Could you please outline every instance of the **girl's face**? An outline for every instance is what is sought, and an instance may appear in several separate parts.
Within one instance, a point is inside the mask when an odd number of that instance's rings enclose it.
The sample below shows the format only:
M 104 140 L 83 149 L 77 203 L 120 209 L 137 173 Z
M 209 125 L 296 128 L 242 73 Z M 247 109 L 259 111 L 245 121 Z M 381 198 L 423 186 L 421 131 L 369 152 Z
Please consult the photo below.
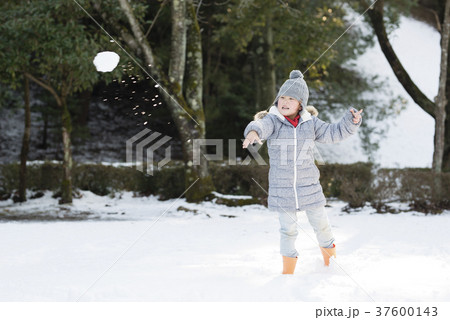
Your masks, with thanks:
M 301 108 L 300 102 L 294 98 L 289 96 L 281 96 L 278 100 L 278 109 L 281 114 L 290 118 L 293 119 L 295 118 Z

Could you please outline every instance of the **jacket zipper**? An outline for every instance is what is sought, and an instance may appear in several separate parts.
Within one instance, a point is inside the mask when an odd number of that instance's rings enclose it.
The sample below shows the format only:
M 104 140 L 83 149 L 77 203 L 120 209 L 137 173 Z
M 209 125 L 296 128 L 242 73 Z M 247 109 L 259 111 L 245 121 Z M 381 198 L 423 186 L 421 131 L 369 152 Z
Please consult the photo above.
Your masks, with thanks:
M 295 198 L 296 206 L 296 210 L 299 208 L 297 192 L 296 188 L 297 170 L 297 144 L 296 131 L 296 127 L 294 127 L 294 178 L 293 185 Z

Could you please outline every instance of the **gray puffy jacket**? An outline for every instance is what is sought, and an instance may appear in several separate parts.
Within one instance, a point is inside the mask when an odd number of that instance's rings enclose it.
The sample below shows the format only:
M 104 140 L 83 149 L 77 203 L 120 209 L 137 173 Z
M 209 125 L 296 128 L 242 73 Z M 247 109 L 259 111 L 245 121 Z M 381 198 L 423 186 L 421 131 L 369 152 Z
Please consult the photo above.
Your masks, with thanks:
M 304 210 L 326 205 L 326 200 L 319 182 L 320 172 L 314 162 L 314 155 L 315 142 L 326 143 L 337 143 L 347 138 L 356 132 L 361 123 L 362 119 L 355 125 L 352 120 L 353 116 L 350 110 L 355 108 L 350 108 L 339 122 L 331 124 L 325 122 L 308 112 L 311 108 L 304 108 L 300 113 L 299 124 L 295 127 L 279 112 L 276 106 L 272 106 L 269 112 L 264 114 L 259 113 L 247 126 L 244 131 L 244 138 L 252 130 L 256 131 L 261 140 L 267 140 L 270 161 L 269 178 L 269 189 L 268 206 L 270 210 L 281 212 L 294 212 L 298 210 Z

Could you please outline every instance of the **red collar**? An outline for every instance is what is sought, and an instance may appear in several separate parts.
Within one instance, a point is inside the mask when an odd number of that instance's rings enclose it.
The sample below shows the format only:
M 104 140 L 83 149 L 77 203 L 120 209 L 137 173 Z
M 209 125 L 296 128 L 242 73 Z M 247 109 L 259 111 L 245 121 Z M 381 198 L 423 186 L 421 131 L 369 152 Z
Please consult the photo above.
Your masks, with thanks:
M 293 119 L 295 120 L 291 120 L 289 117 L 285 116 L 285 117 L 295 128 L 298 125 L 300 117 L 300 114 L 299 114 Z

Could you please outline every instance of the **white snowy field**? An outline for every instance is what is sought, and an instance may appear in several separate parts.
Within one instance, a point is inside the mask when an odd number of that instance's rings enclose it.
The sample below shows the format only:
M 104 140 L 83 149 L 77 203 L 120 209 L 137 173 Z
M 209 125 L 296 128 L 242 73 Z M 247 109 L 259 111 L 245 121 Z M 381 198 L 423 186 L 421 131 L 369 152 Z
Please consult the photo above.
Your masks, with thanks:
M 450 301 L 450 250 L 448 232 L 450 224 L 450 211 L 436 216 L 413 212 L 381 215 L 368 207 L 351 214 L 340 212 L 345 203 L 338 201 L 329 201 L 330 207 L 326 208 L 335 234 L 338 256 L 329 268 L 323 267 L 320 253 L 312 230 L 303 214 L 299 213 L 299 236 L 297 243 L 300 254 L 295 275 L 281 275 L 281 257 L 279 253 L 279 226 L 277 216 L 261 205 L 232 208 L 210 202 L 199 204 L 186 203 L 184 199 L 160 201 L 153 197 L 135 197 L 128 192 L 114 198 L 97 196 L 89 192 L 82 192 L 83 198 L 74 200 L 73 205 L 63 211 L 48 191 L 43 198 L 31 200 L 24 204 L 13 204 L 10 200 L 0 202 L 0 212 L 47 212 L 52 216 L 52 211 L 93 213 L 89 219 L 77 221 L 0 221 L 0 301 L 308 301 L 385 301 Z M 176 211 L 180 206 L 198 211 Z

